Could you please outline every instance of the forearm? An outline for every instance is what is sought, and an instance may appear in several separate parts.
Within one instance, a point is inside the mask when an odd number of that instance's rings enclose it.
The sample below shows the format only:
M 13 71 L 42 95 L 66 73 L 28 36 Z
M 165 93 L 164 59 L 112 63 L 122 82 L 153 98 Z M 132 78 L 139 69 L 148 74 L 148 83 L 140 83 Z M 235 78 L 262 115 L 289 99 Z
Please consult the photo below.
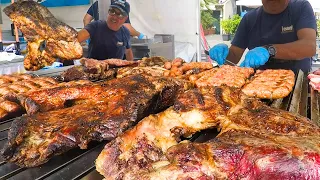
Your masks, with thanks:
M 89 24 L 93 19 L 93 18 L 90 14 L 86 14 L 83 19 L 84 28 L 87 24 Z
M 127 49 L 126 52 L 126 60 L 131 61 L 133 61 L 134 60 L 133 53 L 131 49 Z
M 233 45 L 231 45 L 230 49 L 229 47 L 229 52 L 227 57 L 226 59 L 236 64 L 239 62 L 245 50 L 246 49 L 243 49 Z
M 236 53 L 231 50 L 230 50 L 228 55 L 226 59 L 236 64 L 240 61 L 241 57 L 241 56 L 236 55 Z
M 89 33 L 86 29 L 83 29 L 78 32 L 77 39 L 80 43 L 90 38 L 90 34 Z
M 92 21 L 88 19 L 83 19 L 83 21 L 84 27 Z
M 275 47 L 277 52 L 275 57 L 276 59 L 291 60 L 300 60 L 305 58 L 314 56 L 316 52 L 316 42 L 312 40 L 304 39 L 302 39 L 291 43 L 281 44 L 275 44 L 274 47 Z
M 130 35 L 133 36 L 139 36 L 140 34 L 140 32 L 139 32 L 133 28 L 131 24 L 129 23 L 125 23 L 124 25 L 127 29 L 128 27 L 129 32 L 130 30 Z

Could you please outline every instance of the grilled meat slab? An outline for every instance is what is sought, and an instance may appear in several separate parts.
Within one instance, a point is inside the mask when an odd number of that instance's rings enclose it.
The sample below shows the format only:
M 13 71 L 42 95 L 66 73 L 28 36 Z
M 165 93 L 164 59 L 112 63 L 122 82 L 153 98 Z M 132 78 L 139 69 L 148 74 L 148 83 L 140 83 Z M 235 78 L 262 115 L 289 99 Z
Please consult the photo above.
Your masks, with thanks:
M 110 96 L 119 95 L 127 95 L 133 91 L 139 91 L 139 88 L 146 88 L 148 89 L 154 86 L 159 86 L 164 84 L 161 84 L 168 81 L 172 84 L 177 84 L 177 85 L 187 89 L 191 87 L 191 83 L 182 80 L 178 80 L 158 77 L 153 77 L 141 75 L 135 75 L 133 76 L 129 76 L 125 78 L 119 79 L 115 79 L 98 84 L 86 85 L 65 86 L 35 91 L 19 94 L 17 98 L 20 103 L 26 110 L 28 114 L 34 114 L 38 112 L 44 112 L 61 109 L 67 107 L 71 102 L 71 104 L 79 102 L 86 103 L 97 103 L 108 102 Z
M 289 94 L 293 89 L 295 82 L 295 76 L 294 72 L 290 70 L 278 69 L 269 69 L 267 70 L 257 70 L 255 75 L 251 78 L 250 82 L 244 86 L 242 90 L 246 95 L 263 99 L 278 99 L 283 98 L 289 95 Z
M 34 71 L 40 69 L 45 66 L 51 65 L 57 58 L 64 60 L 71 60 L 81 58 L 82 54 L 82 48 L 80 44 L 77 40 L 77 31 L 71 27 L 60 21 L 55 18 L 47 8 L 34 1 L 19 1 L 10 5 L 4 9 L 5 14 L 14 22 L 17 27 L 21 30 L 28 42 L 27 49 L 28 49 L 28 53 L 24 61 L 24 66 L 26 70 Z
M 242 100 L 238 89 L 232 89 L 225 87 L 220 88 L 210 88 L 194 89 L 179 95 L 174 105 L 165 111 L 155 115 L 152 115 L 144 119 L 131 129 L 108 144 L 99 156 L 96 162 L 96 167 L 98 171 L 108 179 L 128 179 L 135 178 L 139 179 L 138 177 L 153 170 L 155 162 L 166 160 L 165 154 L 168 148 L 172 146 L 177 145 L 181 136 L 187 137 L 201 130 L 213 127 L 218 126 L 220 119 L 226 116 L 231 108 L 235 108 Z
M 230 87 L 235 87 L 240 88 L 244 85 L 245 85 L 247 79 L 253 74 L 254 74 L 254 69 L 252 68 L 245 68 L 234 66 L 227 65 L 223 65 L 222 67 L 215 70 L 211 70 L 210 73 L 206 73 L 195 82 L 197 87 L 210 86 L 217 86 L 226 85 Z
M 88 98 L 99 98 L 92 101 L 88 101 L 68 108 L 21 117 L 14 120 L 10 129 L 8 137 L 8 142 L 5 146 L 2 153 L 3 157 L 9 162 L 13 162 L 23 167 L 33 167 L 47 162 L 52 156 L 60 154 L 74 147 L 86 148 L 87 144 L 91 141 L 109 140 L 113 139 L 135 123 L 151 113 L 156 113 L 172 105 L 176 95 L 179 91 L 184 89 L 183 83 L 180 84 L 173 80 L 162 78 L 147 77 L 140 75 L 136 75 L 99 85 L 100 86 L 88 86 L 91 91 L 83 91 L 84 95 L 88 95 Z M 75 92 L 75 88 L 58 88 L 55 90 L 60 90 L 60 97 L 67 97 L 68 93 L 64 93 L 61 91 L 70 89 Z M 84 85 L 79 88 L 84 90 Z M 49 94 L 55 92 L 53 89 Z M 81 92 L 77 91 L 82 97 Z M 46 94 L 37 94 L 43 96 Z M 79 97 L 73 94 L 73 97 Z M 90 92 L 93 96 L 89 96 Z
M 3 84 L 0 83 L 0 121 L 3 121 L 12 118 L 20 116 L 24 113 L 25 113 L 24 109 L 20 106 L 16 99 L 19 93 L 23 93 L 41 88 L 46 88 L 51 87 L 57 84 L 58 84 L 58 82 L 51 78 L 47 77 L 37 77 L 35 78 L 29 75 L 25 74 L 22 74 L 18 75 L 4 75 L 0 76 L 0 80 L 5 80 L 1 82 L 5 82 L 7 83 Z
M 243 179 L 261 179 L 265 180 L 272 179 L 276 180 L 287 179 L 319 179 L 319 148 L 314 149 L 309 147 L 317 147 L 320 140 L 318 136 L 314 137 L 304 137 L 279 136 L 275 135 L 270 138 L 258 133 L 243 131 L 228 131 L 210 142 L 204 143 L 181 143 L 168 149 L 166 156 L 168 161 L 162 162 L 162 166 L 154 170 L 149 173 L 143 174 L 137 179 L 228 179 L 232 180 Z M 303 139 L 308 138 L 307 142 Z
M 96 161 L 96 169 L 107 179 L 287 179 L 291 178 L 300 179 L 319 179 L 320 163 L 320 147 L 319 142 L 320 129 L 306 118 L 294 115 L 282 110 L 270 108 L 258 100 L 246 97 L 238 90 L 225 87 L 207 88 L 189 91 L 179 96 L 172 107 L 161 113 L 147 117 L 141 121 L 137 126 L 127 131 L 106 145 Z M 187 141 L 179 142 L 181 136 L 188 136 L 199 130 L 215 127 L 222 131 L 214 140 L 206 143 L 192 143 Z

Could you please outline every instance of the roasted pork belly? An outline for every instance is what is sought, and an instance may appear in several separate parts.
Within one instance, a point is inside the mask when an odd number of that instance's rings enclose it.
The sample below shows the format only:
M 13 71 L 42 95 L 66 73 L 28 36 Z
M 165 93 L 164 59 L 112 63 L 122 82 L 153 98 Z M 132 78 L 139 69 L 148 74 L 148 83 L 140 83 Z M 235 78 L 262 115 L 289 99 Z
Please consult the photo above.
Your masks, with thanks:
M 47 104 L 54 103 L 59 105 L 63 105 L 67 99 L 84 98 L 89 98 L 83 103 L 77 104 L 71 107 L 48 112 L 40 113 L 28 116 L 23 116 L 14 120 L 10 129 L 8 137 L 8 142 L 5 146 L 2 153 L 3 157 L 9 162 L 13 162 L 23 167 L 30 167 L 39 165 L 48 161 L 52 156 L 60 154 L 74 147 L 86 148 L 87 144 L 91 141 L 111 140 L 149 114 L 161 111 L 172 105 L 178 92 L 184 90 L 186 84 L 165 78 L 158 78 L 136 75 L 98 85 L 91 86 L 87 85 L 89 91 L 77 91 L 73 87 L 63 88 L 60 87 L 43 92 L 50 92 L 46 94 L 39 93 L 38 96 L 53 96 L 53 101 L 41 101 L 48 103 L 44 106 L 51 107 Z M 85 89 L 84 86 L 79 86 L 78 89 Z M 53 94 L 59 90 L 60 94 Z

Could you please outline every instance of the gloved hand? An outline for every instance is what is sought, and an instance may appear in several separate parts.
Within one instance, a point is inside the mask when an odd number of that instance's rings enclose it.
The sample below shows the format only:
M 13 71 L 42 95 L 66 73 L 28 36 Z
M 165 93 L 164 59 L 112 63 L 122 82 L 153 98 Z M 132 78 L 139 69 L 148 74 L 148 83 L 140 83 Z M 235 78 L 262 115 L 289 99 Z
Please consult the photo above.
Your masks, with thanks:
M 86 40 L 87 45 L 89 45 L 91 40 L 90 38 Z
M 224 64 L 227 56 L 229 52 L 229 49 L 227 45 L 222 43 L 220 44 L 218 44 L 214 46 L 214 47 L 209 50 L 209 54 L 210 58 L 214 60 L 220 65 Z
M 145 35 L 142 33 L 140 33 L 138 37 L 138 39 L 143 39 Z
M 245 57 L 244 61 L 242 62 L 240 66 L 243 67 L 249 67 L 256 68 L 265 64 L 268 60 L 270 56 L 268 50 L 266 48 L 262 47 L 256 47 L 248 52 Z

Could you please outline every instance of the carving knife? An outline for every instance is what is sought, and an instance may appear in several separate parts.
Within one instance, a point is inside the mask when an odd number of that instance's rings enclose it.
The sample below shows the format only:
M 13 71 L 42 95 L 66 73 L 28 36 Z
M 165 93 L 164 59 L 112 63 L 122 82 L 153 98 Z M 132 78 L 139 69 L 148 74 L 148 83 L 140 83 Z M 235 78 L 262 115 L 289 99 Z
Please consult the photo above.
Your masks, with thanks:
M 226 60 L 226 62 L 234 66 L 236 66 L 238 65 L 228 60 Z M 205 50 L 205 54 L 209 56 L 209 51 Z M 215 60 L 215 62 L 216 62 L 216 61 Z M 218 63 L 217 62 L 217 64 L 218 64 Z M 219 66 L 220 66 L 220 65 L 219 64 Z

